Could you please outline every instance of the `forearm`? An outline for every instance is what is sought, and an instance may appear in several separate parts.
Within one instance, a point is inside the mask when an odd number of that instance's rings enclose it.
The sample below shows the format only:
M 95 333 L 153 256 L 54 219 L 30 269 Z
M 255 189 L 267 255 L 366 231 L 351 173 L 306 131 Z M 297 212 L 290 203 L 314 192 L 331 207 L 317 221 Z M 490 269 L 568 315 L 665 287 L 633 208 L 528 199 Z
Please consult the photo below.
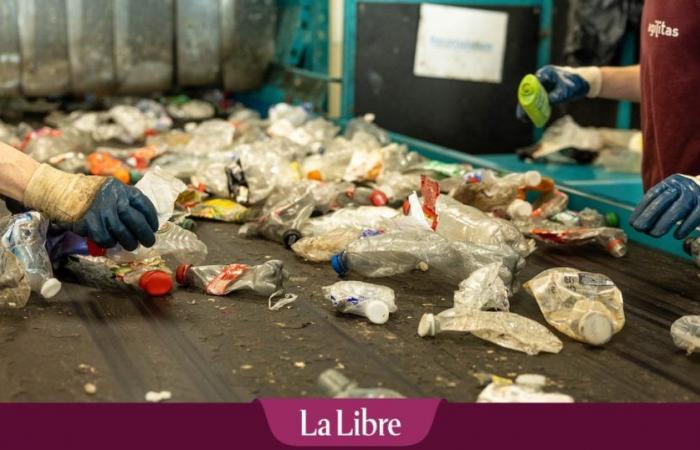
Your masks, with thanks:
M 24 193 L 32 176 L 39 166 L 39 163 L 29 156 L 14 148 L 4 143 L 0 142 L 0 194 L 21 202 L 24 200 Z
M 638 64 L 637 66 L 619 67 L 601 67 L 602 77 L 602 85 L 599 97 L 614 100 L 624 100 L 636 102 L 641 102 L 640 68 Z

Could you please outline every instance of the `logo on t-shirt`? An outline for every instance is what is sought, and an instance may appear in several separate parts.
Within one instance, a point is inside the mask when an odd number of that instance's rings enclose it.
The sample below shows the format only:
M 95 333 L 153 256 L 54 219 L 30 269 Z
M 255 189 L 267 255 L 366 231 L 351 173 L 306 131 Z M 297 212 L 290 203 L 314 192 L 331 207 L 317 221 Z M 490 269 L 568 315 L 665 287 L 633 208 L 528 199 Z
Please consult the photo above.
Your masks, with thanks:
M 670 27 L 666 25 L 665 21 L 660 20 L 656 20 L 652 23 L 649 23 L 648 28 L 648 32 L 650 36 L 655 38 L 664 37 L 670 37 L 675 38 L 679 37 L 680 33 L 678 28 Z

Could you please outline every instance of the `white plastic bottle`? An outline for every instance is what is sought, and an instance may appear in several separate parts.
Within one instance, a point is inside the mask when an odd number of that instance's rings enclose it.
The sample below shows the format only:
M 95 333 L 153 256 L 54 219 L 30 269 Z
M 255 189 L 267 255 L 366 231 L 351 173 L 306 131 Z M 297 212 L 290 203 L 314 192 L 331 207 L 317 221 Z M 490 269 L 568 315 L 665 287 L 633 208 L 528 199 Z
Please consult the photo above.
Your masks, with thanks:
M 0 221 L 0 231 L 2 235 L 2 245 L 12 253 L 13 253 L 26 272 L 32 291 L 39 293 L 45 298 L 51 298 L 58 294 L 61 288 L 61 282 L 54 278 L 50 260 L 45 246 L 46 242 L 46 234 L 48 227 L 48 220 L 38 212 L 33 211 L 8 217 Z
M 341 313 L 353 314 L 365 317 L 375 324 L 383 324 L 387 322 L 389 318 L 389 314 L 397 311 L 394 290 L 388 287 L 356 281 L 341 281 L 329 286 L 323 287 L 323 292 L 325 297 L 332 302 L 333 306 Z

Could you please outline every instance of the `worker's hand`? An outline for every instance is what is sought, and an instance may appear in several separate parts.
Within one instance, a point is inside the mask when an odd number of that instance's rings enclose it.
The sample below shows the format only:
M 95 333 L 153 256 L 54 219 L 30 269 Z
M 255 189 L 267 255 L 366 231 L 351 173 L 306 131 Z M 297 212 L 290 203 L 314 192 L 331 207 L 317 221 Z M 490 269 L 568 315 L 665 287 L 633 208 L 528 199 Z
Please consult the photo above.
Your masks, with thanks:
M 700 225 L 700 185 L 697 179 L 689 176 L 676 174 L 667 178 L 649 190 L 630 218 L 630 225 L 637 230 L 648 234 L 654 237 L 660 237 L 666 234 L 677 222 L 682 222 L 673 235 L 677 239 L 684 239 L 696 228 Z
M 63 172 L 42 163 L 33 175 L 25 191 L 23 203 L 30 208 L 43 212 L 53 221 L 61 223 L 67 228 L 82 236 L 87 237 L 103 248 L 110 248 L 118 244 L 127 250 L 135 250 L 139 243 L 150 248 L 155 242 L 155 232 L 158 228 L 158 220 L 156 211 L 150 200 L 137 189 L 126 185 L 112 178 L 78 175 Z
M 562 104 L 582 99 L 586 97 L 593 98 L 599 95 L 602 85 L 602 74 L 599 67 L 588 67 L 576 68 L 547 65 L 541 68 L 536 72 L 536 76 L 548 93 L 550 105 L 555 105 Z M 518 104 L 517 111 L 517 115 L 520 120 L 527 121 L 527 117 L 523 109 Z

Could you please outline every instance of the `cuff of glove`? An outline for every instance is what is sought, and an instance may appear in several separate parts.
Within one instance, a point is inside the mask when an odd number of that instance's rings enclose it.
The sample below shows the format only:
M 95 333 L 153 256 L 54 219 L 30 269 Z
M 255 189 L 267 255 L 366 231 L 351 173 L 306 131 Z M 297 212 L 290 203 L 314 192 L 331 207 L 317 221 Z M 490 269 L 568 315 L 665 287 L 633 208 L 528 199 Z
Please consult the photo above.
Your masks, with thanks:
M 599 67 L 592 66 L 588 67 L 563 67 L 563 69 L 579 76 L 585 80 L 589 85 L 589 91 L 586 96 L 589 98 L 597 98 L 600 94 L 603 82 L 602 72 Z
M 44 213 L 53 221 L 73 223 L 83 217 L 101 188 L 108 178 L 70 174 L 56 169 L 46 164 L 41 164 L 37 169 L 30 180 L 24 194 L 24 205 Z

